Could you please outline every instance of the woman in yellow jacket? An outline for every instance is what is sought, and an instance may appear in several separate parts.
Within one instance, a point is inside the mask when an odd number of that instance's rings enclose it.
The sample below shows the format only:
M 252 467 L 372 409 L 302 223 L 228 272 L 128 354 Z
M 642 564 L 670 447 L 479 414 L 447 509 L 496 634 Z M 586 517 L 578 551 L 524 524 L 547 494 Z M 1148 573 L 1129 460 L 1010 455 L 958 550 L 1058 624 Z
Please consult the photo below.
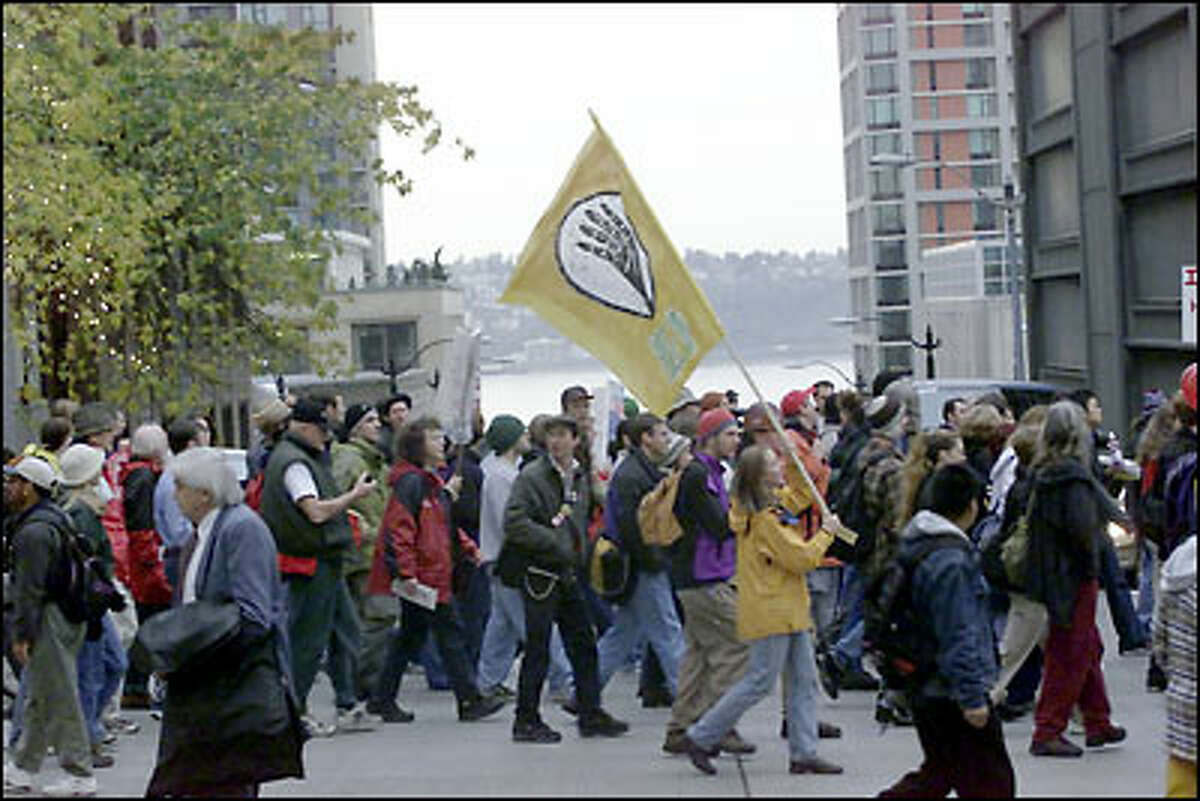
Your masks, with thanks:
M 705 774 L 717 773 L 711 761 L 721 737 L 735 726 L 742 715 L 770 692 L 786 664 L 790 678 L 788 709 L 789 771 L 794 774 L 843 772 L 841 767 L 816 756 L 818 733 L 816 713 L 817 680 L 814 667 L 811 619 L 806 574 L 817 567 L 834 536 L 824 528 L 807 540 L 797 528 L 781 522 L 780 491 L 785 485 L 781 461 L 771 448 L 756 445 L 746 449 L 740 456 L 733 482 L 730 527 L 737 537 L 738 637 L 750 643 L 749 663 L 741 680 L 733 686 L 687 731 L 687 751 L 694 765 Z

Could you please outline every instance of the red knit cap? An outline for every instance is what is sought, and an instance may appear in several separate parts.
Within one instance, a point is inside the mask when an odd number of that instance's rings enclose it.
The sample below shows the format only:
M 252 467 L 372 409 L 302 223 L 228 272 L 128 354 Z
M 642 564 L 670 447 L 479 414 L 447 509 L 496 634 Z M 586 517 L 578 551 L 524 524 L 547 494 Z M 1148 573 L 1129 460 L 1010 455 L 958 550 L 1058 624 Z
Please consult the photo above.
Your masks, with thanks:
M 698 423 L 696 435 L 696 441 L 700 442 L 732 425 L 736 425 L 736 417 L 728 410 L 721 407 L 704 412 L 701 416 Z
M 798 414 L 802 408 L 806 405 L 809 397 L 816 391 L 813 387 L 805 390 L 794 390 L 785 395 L 781 402 L 781 412 L 784 417 L 792 417 Z

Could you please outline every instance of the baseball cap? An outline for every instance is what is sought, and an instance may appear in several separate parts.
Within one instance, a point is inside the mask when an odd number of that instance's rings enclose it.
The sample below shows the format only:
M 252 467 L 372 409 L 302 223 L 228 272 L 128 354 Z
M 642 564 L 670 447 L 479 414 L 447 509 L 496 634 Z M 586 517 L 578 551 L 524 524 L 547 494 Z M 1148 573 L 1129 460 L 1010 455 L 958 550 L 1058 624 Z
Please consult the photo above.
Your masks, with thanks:
M 26 456 L 14 465 L 5 465 L 4 470 L 5 476 L 14 475 L 18 476 L 46 491 L 52 491 L 57 485 L 59 480 L 53 468 L 45 460 L 31 456 Z
M 576 385 L 567 388 L 561 393 L 560 400 L 560 404 L 563 409 L 567 408 L 569 404 L 577 400 L 583 399 L 592 400 L 594 396 L 586 390 L 583 386 Z
M 291 412 L 291 417 L 293 421 L 317 425 L 325 430 L 329 430 L 329 423 L 325 412 L 326 404 L 313 398 L 306 396 L 298 399 Z

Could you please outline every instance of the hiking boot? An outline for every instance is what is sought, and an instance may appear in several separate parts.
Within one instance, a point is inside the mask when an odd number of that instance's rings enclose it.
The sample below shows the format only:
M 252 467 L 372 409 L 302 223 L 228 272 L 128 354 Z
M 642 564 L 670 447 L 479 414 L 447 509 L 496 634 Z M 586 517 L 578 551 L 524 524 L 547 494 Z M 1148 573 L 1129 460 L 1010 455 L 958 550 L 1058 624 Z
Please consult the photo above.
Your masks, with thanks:
M 718 745 L 720 751 L 728 754 L 739 755 L 746 755 L 756 753 L 756 746 L 752 743 L 745 741 L 735 729 L 731 729 L 721 740 Z
M 114 767 L 115 759 L 97 743 L 91 746 L 92 767 L 97 769 Z
M 381 703 L 374 701 L 367 701 L 366 711 L 372 715 L 378 716 L 385 723 L 412 723 L 416 716 L 411 712 L 401 708 L 393 701 Z
M 482 696 L 482 695 L 460 706 L 458 715 L 460 722 L 470 722 L 482 720 L 494 714 L 504 707 L 507 701 L 495 695 Z
M 644 692 L 641 696 L 642 699 L 641 704 L 643 708 L 669 708 L 673 705 L 674 699 L 670 692 L 665 689 L 652 689 Z
M 338 709 L 336 716 L 336 730 L 343 732 L 374 731 L 382 721 L 381 718 L 369 712 L 365 703 L 361 702 L 348 709 Z
M 1029 750 L 1032 755 L 1037 756 L 1068 757 L 1082 757 L 1083 750 L 1060 735 L 1054 739 L 1045 741 L 1032 741 Z
M 533 721 L 524 721 L 518 720 L 513 723 L 512 737 L 514 742 L 521 742 L 547 744 L 560 742 L 562 738 L 561 734 L 548 726 L 540 718 Z
M 694 767 L 708 775 L 716 775 L 717 769 L 711 762 L 712 754 L 710 749 L 706 749 L 699 745 L 684 733 L 683 738 L 683 746 Z
M 602 709 L 598 709 L 590 714 L 580 716 L 578 720 L 578 728 L 581 737 L 614 737 L 619 736 L 627 732 L 629 728 L 628 723 L 616 719 Z
M 668 733 L 661 749 L 666 753 L 674 755 L 684 755 L 688 753 L 688 739 L 684 730 L 676 730 Z M 713 759 L 718 756 L 722 747 L 718 745 L 707 750 L 708 756 Z
M 837 659 L 832 652 L 819 653 L 816 660 L 818 671 L 818 676 L 823 689 L 830 699 L 834 700 L 838 698 L 841 677 L 843 672 L 838 664 Z
M 793 760 L 789 762 L 789 774 L 821 774 L 827 775 L 842 774 L 844 767 L 815 756 L 810 758 L 801 760 Z
M 69 775 L 59 781 L 44 787 L 42 791 L 46 796 L 61 797 L 74 797 L 95 796 L 98 791 L 96 779 L 92 776 L 81 776 Z
M 1088 748 L 1097 748 L 1120 742 L 1126 739 L 1127 733 L 1123 727 L 1110 724 L 1107 728 L 1099 732 L 1087 735 L 1085 743 Z
M 837 725 L 824 721 L 818 721 L 818 737 L 822 739 L 837 739 L 842 737 L 842 729 Z

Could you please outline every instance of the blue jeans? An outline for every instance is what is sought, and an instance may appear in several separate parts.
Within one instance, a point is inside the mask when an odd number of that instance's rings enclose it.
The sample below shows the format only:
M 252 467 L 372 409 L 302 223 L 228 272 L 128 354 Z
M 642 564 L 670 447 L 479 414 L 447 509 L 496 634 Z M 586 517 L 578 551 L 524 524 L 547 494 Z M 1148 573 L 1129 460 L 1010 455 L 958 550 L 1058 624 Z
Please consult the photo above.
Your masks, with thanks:
M 1151 628 L 1155 597 L 1154 579 L 1155 567 L 1155 554 L 1152 544 L 1147 540 L 1143 540 L 1141 545 L 1140 560 L 1138 597 L 1136 607 L 1136 615 L 1144 630 L 1148 632 Z
M 103 709 L 116 692 L 127 669 L 127 657 L 120 645 L 119 637 L 110 615 L 106 613 L 101 622 L 101 636 L 93 641 L 85 639 L 78 656 L 78 683 L 81 706 L 90 739 L 93 744 L 100 744 L 105 734 L 100 721 Z
M 861 672 L 863 625 L 863 615 L 862 602 L 865 589 L 863 577 L 860 568 L 848 564 L 844 569 L 839 604 L 843 618 L 840 638 L 833 646 L 833 654 L 840 666 Z
M 10 751 L 15 750 L 23 730 L 24 709 L 27 692 L 27 670 L 22 670 L 17 694 L 13 702 L 10 724 L 10 734 L 7 747 Z
M 652 572 L 638 571 L 634 592 L 626 603 L 618 607 L 611 626 L 597 643 L 600 689 L 604 688 L 611 676 L 624 662 L 642 637 L 653 647 L 659 659 L 672 696 L 677 693 L 678 673 L 685 646 L 682 630 L 672 594 L 669 574 L 665 571 Z
M 697 721 L 687 729 L 687 736 L 702 748 L 709 748 L 718 743 L 737 723 L 745 712 L 769 694 L 786 663 L 790 680 L 787 712 L 789 757 L 793 761 L 816 757 L 818 734 L 816 710 L 817 682 L 815 673 L 811 632 L 803 631 L 789 634 L 772 635 L 752 641 L 749 645 L 749 662 L 741 679 L 734 685 Z
M 1125 578 L 1124 571 L 1120 568 L 1118 556 L 1106 532 L 1102 537 L 1100 552 L 1100 583 L 1105 592 L 1108 605 L 1114 626 L 1118 635 L 1119 649 L 1125 650 L 1148 644 L 1146 631 L 1140 622 L 1134 609 L 1130 590 Z
M 491 586 L 491 609 L 484 635 L 477 668 L 477 682 L 482 692 L 489 692 L 506 679 L 511 671 L 518 644 L 526 639 L 524 600 L 520 590 L 506 586 L 488 569 Z M 573 681 L 570 667 L 558 628 L 552 628 L 550 646 L 549 685 L 552 693 L 573 694 Z

